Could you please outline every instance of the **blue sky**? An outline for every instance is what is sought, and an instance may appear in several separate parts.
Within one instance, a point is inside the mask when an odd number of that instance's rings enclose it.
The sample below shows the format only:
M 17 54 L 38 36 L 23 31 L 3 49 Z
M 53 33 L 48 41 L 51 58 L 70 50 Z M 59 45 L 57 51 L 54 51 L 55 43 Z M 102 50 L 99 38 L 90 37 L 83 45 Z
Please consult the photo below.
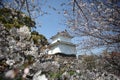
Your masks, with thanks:
M 63 7 L 64 9 L 68 8 L 70 8 L 65 6 L 61 7 L 60 4 L 65 3 L 67 3 L 71 1 L 69 0 L 47 0 L 47 1 L 46 5 L 42 6 L 43 11 L 49 12 L 48 13 L 48 14 L 41 16 L 35 20 L 37 21 L 35 22 L 39 22 L 41 25 L 41 27 L 38 27 L 38 25 L 35 26 L 37 26 L 36 31 L 37 31 L 41 34 L 42 34 L 49 40 L 51 40 L 49 39 L 57 33 L 57 32 L 65 30 L 67 27 L 65 24 L 65 20 L 66 20 L 63 14 L 65 12 L 62 11 Z M 95 49 L 91 51 L 95 53 L 96 53 L 100 52 L 102 48 L 98 48 L 100 49 Z M 58 10 L 56 11 L 51 8 L 49 8 L 49 5 L 55 8 L 56 9 Z M 73 39 L 73 41 L 76 45 L 77 43 L 77 39 Z M 63 13 L 59 14 L 58 13 L 59 11 Z M 79 49 L 78 52 L 79 54 Z M 81 51 L 80 53 L 82 54 Z
M 43 34 L 47 39 L 51 39 L 49 38 L 54 35 L 59 31 L 61 31 L 67 28 L 66 27 L 64 24 L 65 24 L 65 19 L 63 15 L 64 14 L 58 14 L 59 11 L 63 12 L 62 11 L 63 7 L 62 7 L 59 5 L 65 2 L 66 3 L 69 1 L 65 0 L 47 0 L 47 1 L 46 5 L 42 6 L 42 9 L 47 12 L 49 13 L 47 14 L 46 14 L 42 16 L 40 16 L 37 20 L 36 18 L 36 22 L 39 22 L 41 25 L 41 27 L 38 27 L 38 25 L 35 26 L 37 26 L 36 30 L 41 34 Z M 56 11 L 51 8 L 49 8 L 49 5 L 57 9 L 57 11 Z

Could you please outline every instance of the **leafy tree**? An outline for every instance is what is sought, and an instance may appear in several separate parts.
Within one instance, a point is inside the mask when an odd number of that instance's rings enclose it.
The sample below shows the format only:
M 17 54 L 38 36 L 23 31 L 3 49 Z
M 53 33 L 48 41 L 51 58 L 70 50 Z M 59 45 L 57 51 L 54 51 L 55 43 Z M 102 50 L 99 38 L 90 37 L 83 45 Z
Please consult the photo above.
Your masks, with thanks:
M 35 23 L 33 22 L 32 22 L 34 20 L 34 21 L 39 17 L 45 14 L 46 14 L 48 13 L 42 10 L 43 9 L 42 6 L 44 6 L 46 2 L 46 0 L 41 1 L 39 0 L 0 0 L 0 9 L 5 8 L 3 9 L 7 8 L 15 10 L 15 11 L 24 12 L 25 15 L 28 15 L 22 20 L 20 19 L 20 23 L 24 24 L 22 23 L 25 22 L 25 23 L 29 21 L 32 23 L 29 23 L 27 26 L 35 27 Z M 19 19 L 20 17 L 19 15 L 15 17 Z M 11 24 L 6 24 L 7 26 L 11 26 Z M 33 19 L 32 21 L 30 20 L 30 18 Z M 39 24 L 39 22 L 35 22 L 38 24 Z M 4 13 L 2 12 L 1 12 L 2 14 Z M 42 25 L 37 25 L 40 26 Z M 11 15 L 10 13 L 9 15 Z
M 31 29 L 31 28 L 35 27 L 35 23 L 30 17 L 25 15 L 23 12 L 17 11 L 13 9 L 6 8 L 2 8 L 1 10 L 0 8 L 0 21 L 3 25 L 4 23 L 4 26 L 8 29 L 10 29 L 14 27 L 17 28 L 23 27 L 25 24 L 28 28 L 29 26 L 30 31 Z M 38 45 L 44 46 L 45 45 L 48 43 L 46 38 L 44 37 L 46 36 L 42 36 L 44 35 L 37 33 L 39 32 L 34 31 L 30 34 L 32 34 L 32 38 L 35 44 Z
M 35 27 L 35 23 L 31 18 L 27 16 L 23 13 L 19 11 L 17 11 L 13 9 L 5 8 L 1 8 L 0 11 L 0 22 L 5 25 L 6 28 L 10 29 L 14 27 L 19 28 L 23 26 L 24 25 L 28 26 L 30 28 Z
M 36 45 L 39 45 L 44 46 L 48 44 L 48 42 L 46 38 L 44 37 L 46 36 L 42 36 L 44 35 L 37 33 L 39 32 L 34 31 L 31 33 L 32 37 L 31 37 Z

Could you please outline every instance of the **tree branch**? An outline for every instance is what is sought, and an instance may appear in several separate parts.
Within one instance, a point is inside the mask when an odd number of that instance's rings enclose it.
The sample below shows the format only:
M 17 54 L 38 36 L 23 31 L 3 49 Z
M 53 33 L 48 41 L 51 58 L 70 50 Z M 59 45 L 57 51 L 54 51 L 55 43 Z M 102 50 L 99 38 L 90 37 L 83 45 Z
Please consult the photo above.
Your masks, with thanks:
M 76 0 L 74 0 L 74 4 L 75 2 L 78 8 L 79 8 L 86 20 L 88 23 L 88 19 L 80 6 Z
M 29 7 L 28 2 L 29 1 L 25 0 L 26 4 L 27 12 L 28 10 L 29 17 L 31 17 Z

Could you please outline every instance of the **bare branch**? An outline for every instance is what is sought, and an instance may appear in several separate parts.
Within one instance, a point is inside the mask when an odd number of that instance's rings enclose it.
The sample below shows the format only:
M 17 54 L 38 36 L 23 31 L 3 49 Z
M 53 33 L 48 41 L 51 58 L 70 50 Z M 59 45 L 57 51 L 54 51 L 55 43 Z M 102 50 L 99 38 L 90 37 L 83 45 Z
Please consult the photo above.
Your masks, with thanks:
M 85 14 L 80 6 L 76 0 L 74 0 L 74 4 L 75 2 L 77 6 L 80 10 L 87 21 L 88 21 L 88 20 Z
M 25 0 L 26 4 L 26 7 L 29 15 L 31 18 L 29 7 L 28 1 L 26 0 Z

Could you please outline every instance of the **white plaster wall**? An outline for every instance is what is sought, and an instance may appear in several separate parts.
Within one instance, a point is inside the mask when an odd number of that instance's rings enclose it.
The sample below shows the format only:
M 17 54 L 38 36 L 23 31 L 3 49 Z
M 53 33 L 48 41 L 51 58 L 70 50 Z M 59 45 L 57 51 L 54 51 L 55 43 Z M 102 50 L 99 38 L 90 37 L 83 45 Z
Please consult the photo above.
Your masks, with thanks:
M 60 53 L 71 54 L 76 54 L 76 50 L 75 46 L 68 45 L 64 44 L 59 44 L 59 45 L 52 47 L 50 51 L 47 53 L 50 54 Z
M 53 54 L 61 52 L 59 45 L 57 46 L 55 46 L 51 49 Z
M 61 52 L 60 47 L 59 49 L 59 45 L 55 45 L 57 46 L 53 46 L 48 53 L 49 54 L 53 54 Z
M 60 48 L 62 53 L 69 54 L 76 54 L 76 50 L 75 46 L 63 44 L 60 44 Z

